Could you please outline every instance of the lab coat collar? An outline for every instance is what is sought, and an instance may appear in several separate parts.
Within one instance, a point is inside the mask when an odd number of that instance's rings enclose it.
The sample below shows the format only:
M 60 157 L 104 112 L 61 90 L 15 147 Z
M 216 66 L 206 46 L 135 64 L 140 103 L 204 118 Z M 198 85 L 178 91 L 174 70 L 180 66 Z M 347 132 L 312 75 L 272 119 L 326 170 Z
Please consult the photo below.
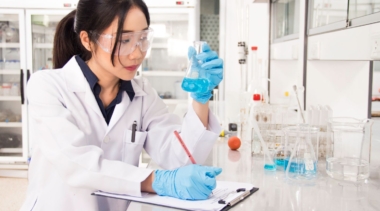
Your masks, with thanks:
M 66 64 L 63 68 L 64 76 L 66 84 L 68 90 L 74 92 L 85 92 L 85 101 L 91 108 L 95 112 L 102 118 L 104 118 L 97 103 L 92 91 L 75 58 L 74 55 Z M 123 92 L 122 101 L 116 105 L 115 109 L 109 124 L 107 128 L 107 134 L 118 121 L 124 113 L 131 102 L 130 100 L 126 100 L 128 96 L 126 92 Z M 135 79 L 131 80 L 131 82 L 135 95 L 132 102 L 136 100 L 136 97 L 143 96 L 147 95 L 143 89 L 144 83 L 142 78 L 140 79 Z M 106 126 L 105 120 L 104 122 L 105 126 Z
M 89 88 L 88 82 L 86 80 L 75 58 L 75 56 L 73 56 L 65 65 L 62 69 L 63 69 L 64 76 L 67 88 L 68 91 L 75 92 L 85 92 L 87 86 Z
M 65 78 L 66 84 L 68 90 L 74 92 L 86 92 L 87 90 L 86 88 L 91 91 L 91 90 L 87 81 L 82 71 L 75 58 L 75 56 L 73 56 L 66 64 L 62 69 L 64 69 Z M 143 79 L 136 79 L 136 78 L 131 80 L 132 87 L 131 87 L 134 91 L 135 95 L 133 96 L 145 96 L 146 94 L 142 87 L 140 86 L 143 86 Z
M 145 83 L 143 79 L 144 78 L 138 79 L 134 78 L 136 79 L 131 80 L 131 83 L 135 93 L 135 96 L 143 96 L 147 95 L 145 91 L 143 90 L 144 84 Z
M 76 55 L 75 58 L 78 64 L 90 86 L 90 87 L 94 94 L 95 93 L 94 91 L 95 87 L 99 80 L 97 76 L 94 74 L 90 68 L 82 58 L 78 55 Z M 128 95 L 130 100 L 132 101 L 135 95 L 135 93 L 131 83 L 131 81 L 125 81 L 120 79 L 120 90 L 123 91 L 127 92 Z M 120 103 L 121 101 L 121 95 L 117 95 L 118 97 L 118 102 L 116 103 Z
M 139 97 L 147 95 L 144 91 L 142 87 L 144 87 L 144 83 L 143 78 L 139 79 L 135 79 L 131 80 L 132 85 L 135 92 L 135 98 L 131 101 L 127 100 L 123 100 L 118 104 L 116 106 L 107 129 L 106 133 L 107 135 L 116 124 L 120 119 L 126 111 L 130 103 L 135 102 L 135 104 L 138 99 L 139 101 Z M 126 92 L 123 92 L 123 94 L 122 99 L 126 99 L 128 96 Z

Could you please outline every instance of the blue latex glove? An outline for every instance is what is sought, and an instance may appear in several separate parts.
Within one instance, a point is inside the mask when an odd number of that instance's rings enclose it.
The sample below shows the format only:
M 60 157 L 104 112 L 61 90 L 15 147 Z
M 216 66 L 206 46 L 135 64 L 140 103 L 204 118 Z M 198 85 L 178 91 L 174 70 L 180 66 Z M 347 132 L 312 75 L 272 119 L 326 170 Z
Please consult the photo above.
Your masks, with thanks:
M 215 177 L 222 172 L 222 168 L 202 166 L 194 164 L 178 168 L 174 170 L 155 170 L 155 176 L 152 187 L 157 194 L 163 196 L 168 196 L 185 200 L 203 200 L 207 199 L 211 192 L 216 186 L 216 181 Z
M 191 97 L 195 100 L 203 104 L 204 104 L 212 97 L 211 91 L 222 81 L 223 77 L 223 60 L 219 58 L 216 52 L 211 50 L 208 44 L 206 42 L 202 47 L 203 52 L 195 56 L 197 60 L 200 60 L 203 64 L 201 65 L 200 76 L 208 79 L 210 83 L 207 92 L 203 93 L 191 93 Z M 197 53 L 194 47 L 190 46 L 188 50 L 188 57 L 191 58 Z

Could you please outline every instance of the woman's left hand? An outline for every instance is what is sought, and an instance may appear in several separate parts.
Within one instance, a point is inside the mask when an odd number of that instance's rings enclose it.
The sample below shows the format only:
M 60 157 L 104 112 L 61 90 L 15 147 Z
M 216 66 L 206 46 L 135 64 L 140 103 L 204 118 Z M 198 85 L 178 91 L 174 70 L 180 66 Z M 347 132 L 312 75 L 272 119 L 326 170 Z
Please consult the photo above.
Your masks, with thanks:
M 197 60 L 201 61 L 203 63 L 201 66 L 201 70 L 199 71 L 203 71 L 205 76 L 208 80 L 210 83 L 207 92 L 203 93 L 191 93 L 191 97 L 195 100 L 203 104 L 204 104 L 210 99 L 212 95 L 211 92 L 223 79 L 223 60 L 219 58 L 217 53 L 216 52 L 211 50 L 211 49 L 207 43 L 204 43 L 202 47 L 202 52 L 199 54 L 195 56 Z M 189 47 L 188 52 L 188 57 L 191 58 L 196 54 L 196 49 L 195 51 L 194 47 Z

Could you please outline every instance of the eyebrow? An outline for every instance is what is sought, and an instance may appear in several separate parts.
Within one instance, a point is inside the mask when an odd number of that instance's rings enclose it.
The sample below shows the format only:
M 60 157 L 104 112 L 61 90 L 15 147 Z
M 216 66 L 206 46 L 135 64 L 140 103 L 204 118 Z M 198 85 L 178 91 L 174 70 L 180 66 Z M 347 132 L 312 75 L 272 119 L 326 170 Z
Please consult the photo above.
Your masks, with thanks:
M 135 31 L 129 30 L 123 30 L 122 33 L 134 32 Z M 147 27 L 141 30 L 146 30 L 150 28 L 148 27 Z

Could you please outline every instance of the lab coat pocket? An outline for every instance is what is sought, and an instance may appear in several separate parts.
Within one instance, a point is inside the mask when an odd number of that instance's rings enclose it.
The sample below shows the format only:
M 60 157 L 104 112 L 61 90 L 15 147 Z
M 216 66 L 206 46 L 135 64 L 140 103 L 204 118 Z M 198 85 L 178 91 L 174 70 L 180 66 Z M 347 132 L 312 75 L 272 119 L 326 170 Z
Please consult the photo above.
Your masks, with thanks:
M 136 166 L 138 166 L 139 162 L 139 158 L 143 148 L 146 139 L 147 133 L 148 132 L 144 132 L 136 131 L 135 135 L 135 139 L 133 143 L 132 140 L 132 131 L 130 130 L 126 130 L 124 134 L 123 144 L 122 161 L 129 164 Z

